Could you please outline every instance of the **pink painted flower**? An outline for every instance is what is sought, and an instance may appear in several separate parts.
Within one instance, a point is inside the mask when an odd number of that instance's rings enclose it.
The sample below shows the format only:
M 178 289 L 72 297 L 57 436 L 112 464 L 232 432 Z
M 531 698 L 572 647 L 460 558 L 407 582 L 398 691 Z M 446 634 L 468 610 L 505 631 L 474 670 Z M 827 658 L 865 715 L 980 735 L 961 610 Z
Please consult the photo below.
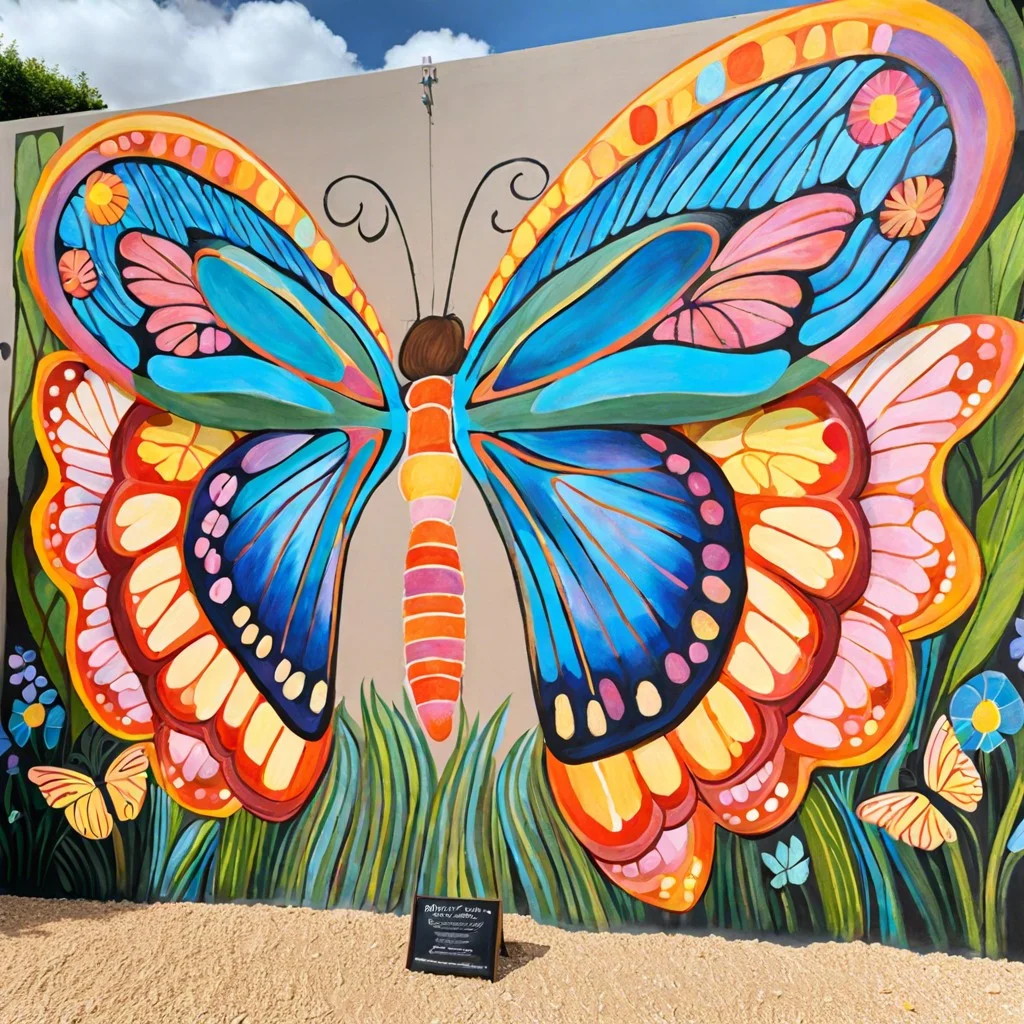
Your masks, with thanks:
M 920 104 L 920 90 L 909 75 L 901 71 L 883 70 L 874 76 L 860 88 L 851 105 L 847 122 L 847 127 L 853 139 L 861 145 L 876 146 L 893 140 L 908 126 Z

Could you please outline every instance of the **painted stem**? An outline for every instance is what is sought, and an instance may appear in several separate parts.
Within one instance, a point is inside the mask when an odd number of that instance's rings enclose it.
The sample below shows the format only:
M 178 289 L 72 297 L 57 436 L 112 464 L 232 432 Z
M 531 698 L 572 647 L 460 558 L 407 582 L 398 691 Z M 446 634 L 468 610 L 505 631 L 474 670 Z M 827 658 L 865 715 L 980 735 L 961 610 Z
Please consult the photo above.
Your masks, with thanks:
M 967 945 L 972 951 L 981 952 L 981 936 L 977 912 L 970 882 L 959 843 L 950 843 L 945 846 L 947 861 L 951 871 L 951 876 L 958 894 Z
M 985 876 L 983 909 L 985 932 L 985 952 L 988 957 L 999 957 L 1001 950 L 1000 920 L 998 900 L 1000 871 L 1006 852 L 1007 843 L 1024 796 L 1024 731 L 1017 734 L 1014 741 L 1016 769 L 1016 775 L 990 849 Z
M 112 828 L 111 836 L 113 847 L 115 867 L 115 890 L 119 897 L 123 898 L 129 896 L 127 869 L 125 851 L 122 836 L 116 824 Z

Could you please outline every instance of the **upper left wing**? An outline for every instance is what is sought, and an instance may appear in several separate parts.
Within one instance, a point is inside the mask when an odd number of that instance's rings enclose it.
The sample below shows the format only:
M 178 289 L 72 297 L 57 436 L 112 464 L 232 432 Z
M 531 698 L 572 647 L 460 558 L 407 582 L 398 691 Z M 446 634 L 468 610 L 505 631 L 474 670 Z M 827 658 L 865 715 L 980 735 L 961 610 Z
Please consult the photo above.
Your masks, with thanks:
M 108 382 L 186 420 L 233 430 L 390 426 L 389 410 L 402 407 L 387 341 L 376 315 L 331 244 L 284 182 L 236 140 L 189 118 L 167 114 L 125 114 L 91 126 L 68 141 L 43 170 L 27 214 L 24 259 L 29 280 L 54 332 Z

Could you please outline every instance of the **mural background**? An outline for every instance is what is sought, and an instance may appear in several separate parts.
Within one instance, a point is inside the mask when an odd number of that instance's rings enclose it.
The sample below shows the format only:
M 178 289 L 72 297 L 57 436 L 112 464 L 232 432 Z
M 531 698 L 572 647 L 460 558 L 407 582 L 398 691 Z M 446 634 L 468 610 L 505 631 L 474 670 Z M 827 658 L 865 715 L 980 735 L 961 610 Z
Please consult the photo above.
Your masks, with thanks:
M 3 320 L 14 355 L 2 368 L 9 392 L 8 571 L 6 660 L 0 710 L 0 889 L 17 893 L 145 900 L 247 900 L 402 911 L 416 892 L 500 897 L 543 921 L 595 928 L 635 925 L 877 939 L 887 943 L 1016 955 L 1024 954 L 1024 923 L 1006 910 L 1024 898 L 1024 830 L 1024 730 L 976 755 L 987 793 L 970 826 L 958 819 L 959 842 L 924 855 L 858 822 L 853 810 L 863 798 L 894 785 L 902 767 L 915 767 L 931 724 L 957 689 L 983 671 L 1004 673 L 1016 692 L 1024 688 L 1024 622 L 1021 607 L 1024 529 L 1024 395 L 1021 383 L 949 463 L 946 489 L 979 542 L 987 573 L 972 611 L 940 635 L 914 644 L 920 690 L 908 731 L 881 762 L 857 770 L 819 771 L 798 818 L 772 836 L 748 841 L 719 830 L 714 872 L 703 902 L 687 916 L 667 915 L 630 898 L 607 882 L 561 820 L 545 781 L 514 586 L 505 556 L 479 496 L 467 488 L 456 519 L 469 598 L 465 710 L 455 735 L 435 759 L 402 696 L 401 585 L 407 512 L 395 486 L 387 481 L 370 502 L 350 553 L 342 618 L 339 694 L 332 764 L 311 801 L 292 821 L 270 825 L 242 811 L 226 821 L 194 818 L 153 785 L 140 815 L 99 843 L 83 839 L 46 806 L 25 775 L 32 764 L 62 763 L 98 777 L 121 744 L 93 724 L 70 688 L 63 659 L 64 603 L 34 558 L 26 517 L 44 476 L 27 406 L 36 360 L 57 347 L 25 283 L 19 248 L 25 209 L 41 167 L 61 142 L 94 119 L 78 115 L 59 124 L 6 127 L 0 139 L 0 166 L 14 168 L 0 231 L 14 240 L 12 264 L 0 263 L 14 286 Z M 175 108 L 217 126 L 258 151 L 313 206 L 333 178 L 353 172 L 377 179 L 390 191 L 409 237 L 422 297 L 443 295 L 461 213 L 481 174 L 497 160 L 531 155 L 557 171 L 613 112 L 683 58 L 759 19 L 736 18 L 441 68 L 429 172 L 427 128 L 414 73 L 395 73 L 186 104 Z M 1024 285 L 1024 173 L 1017 159 L 987 239 L 919 319 L 926 321 L 971 312 L 1020 318 Z M 395 234 L 367 246 L 352 229 L 331 233 L 374 301 L 391 336 L 399 339 L 413 318 L 412 296 Z M 454 307 L 468 315 L 508 240 L 486 224 L 491 208 L 509 212 L 498 220 L 511 226 L 523 212 L 496 178 L 469 222 L 454 280 Z M 982 22 L 1016 95 L 1024 57 L 1024 28 L 1010 4 L 956 9 Z M 43 721 L 25 730 L 15 701 L 42 706 Z

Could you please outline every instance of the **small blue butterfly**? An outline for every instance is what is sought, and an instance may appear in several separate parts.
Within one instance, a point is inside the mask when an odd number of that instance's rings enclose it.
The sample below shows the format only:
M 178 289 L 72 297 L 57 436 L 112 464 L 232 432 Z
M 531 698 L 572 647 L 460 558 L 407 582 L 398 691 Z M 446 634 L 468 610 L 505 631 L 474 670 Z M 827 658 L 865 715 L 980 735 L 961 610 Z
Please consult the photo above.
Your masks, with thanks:
M 774 855 L 762 851 L 761 857 L 764 864 L 773 874 L 771 884 L 774 889 L 781 889 L 788 883 L 802 885 L 808 880 L 810 873 L 810 861 L 806 858 L 803 844 L 799 837 L 794 834 L 788 844 L 780 840 L 776 847 Z

